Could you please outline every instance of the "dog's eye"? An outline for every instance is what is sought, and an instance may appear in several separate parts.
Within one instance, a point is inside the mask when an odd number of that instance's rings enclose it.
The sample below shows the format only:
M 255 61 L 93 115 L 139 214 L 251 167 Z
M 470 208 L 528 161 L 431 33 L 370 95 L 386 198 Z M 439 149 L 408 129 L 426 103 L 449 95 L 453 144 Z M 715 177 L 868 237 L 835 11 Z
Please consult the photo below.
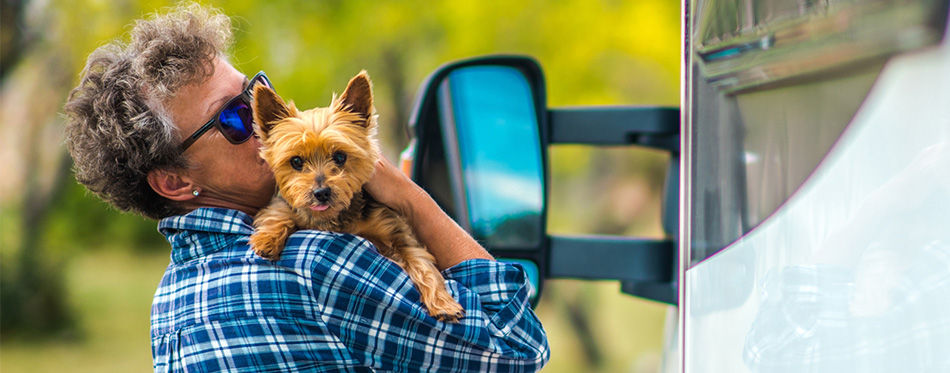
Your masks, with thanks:
M 338 166 L 342 166 L 346 163 L 347 157 L 346 153 L 342 152 L 337 152 L 332 155 L 332 159 Z
M 295 156 L 290 159 L 290 163 L 291 167 L 297 171 L 301 171 L 303 167 L 303 163 L 304 163 L 302 158 L 298 156 Z

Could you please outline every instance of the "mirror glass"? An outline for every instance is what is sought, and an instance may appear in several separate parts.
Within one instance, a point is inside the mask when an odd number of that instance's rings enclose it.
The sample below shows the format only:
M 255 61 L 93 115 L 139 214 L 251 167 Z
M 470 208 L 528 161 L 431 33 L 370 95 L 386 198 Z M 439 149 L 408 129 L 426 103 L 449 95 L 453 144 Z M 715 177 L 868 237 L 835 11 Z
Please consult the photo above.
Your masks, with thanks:
M 464 205 L 472 235 L 490 249 L 515 249 L 538 248 L 542 239 L 543 207 L 543 165 L 537 113 L 530 82 L 518 68 L 508 66 L 489 65 L 460 68 L 452 72 L 438 90 L 444 128 L 455 131 L 460 167 L 461 183 L 464 187 Z

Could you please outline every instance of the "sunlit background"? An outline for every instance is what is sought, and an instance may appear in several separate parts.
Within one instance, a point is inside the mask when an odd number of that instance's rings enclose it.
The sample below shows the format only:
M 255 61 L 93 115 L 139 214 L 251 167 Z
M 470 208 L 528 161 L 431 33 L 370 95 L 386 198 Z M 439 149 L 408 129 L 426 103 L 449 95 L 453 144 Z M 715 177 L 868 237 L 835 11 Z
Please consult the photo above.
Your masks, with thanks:
M 169 248 L 152 221 L 115 211 L 84 191 L 74 180 L 63 142 L 62 105 L 91 51 L 111 39 L 124 37 L 132 20 L 174 3 L 169 1 L 2 0 L 0 75 L 0 320 L 0 372 L 121 372 L 150 370 L 149 313 L 152 295 L 169 260 Z M 545 73 L 549 106 L 606 105 L 679 105 L 680 2 L 667 0 L 451 1 L 250 1 L 210 1 L 231 17 L 236 31 L 232 62 L 248 75 L 264 69 L 283 96 L 306 108 L 325 105 L 362 68 L 373 76 L 383 152 L 393 161 L 408 141 L 405 128 L 414 96 L 424 77 L 443 63 L 462 58 L 498 53 L 528 54 L 539 60 Z M 550 280 L 536 310 L 549 335 L 552 351 L 546 372 L 656 372 L 660 367 L 666 306 L 620 294 L 618 282 Z M 552 149 L 549 230 L 557 234 L 604 234 L 661 237 L 659 198 L 665 166 L 663 154 L 626 148 L 596 149 L 580 146 L 559 146 Z

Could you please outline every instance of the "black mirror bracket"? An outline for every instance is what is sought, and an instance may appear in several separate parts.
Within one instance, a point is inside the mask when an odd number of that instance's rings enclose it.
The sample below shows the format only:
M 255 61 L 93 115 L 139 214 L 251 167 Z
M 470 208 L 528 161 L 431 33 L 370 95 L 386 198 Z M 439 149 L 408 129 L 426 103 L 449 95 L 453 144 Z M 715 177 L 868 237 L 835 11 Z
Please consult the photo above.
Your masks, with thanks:
M 669 238 L 658 240 L 618 237 L 549 237 L 549 260 L 548 277 L 617 280 L 621 280 L 621 292 L 670 304 L 677 304 L 677 278 L 678 253 L 676 244 L 678 227 L 680 128 L 680 110 L 674 107 L 649 107 L 615 106 L 609 107 L 558 108 L 548 110 L 550 144 L 578 144 L 600 146 L 641 146 L 667 151 L 670 155 L 665 184 L 662 216 L 664 231 Z
M 552 108 L 548 110 L 548 119 L 551 144 L 579 144 L 605 146 L 616 145 L 636 145 L 664 150 L 679 154 L 680 111 L 677 107 L 595 106 L 593 107 L 565 108 Z

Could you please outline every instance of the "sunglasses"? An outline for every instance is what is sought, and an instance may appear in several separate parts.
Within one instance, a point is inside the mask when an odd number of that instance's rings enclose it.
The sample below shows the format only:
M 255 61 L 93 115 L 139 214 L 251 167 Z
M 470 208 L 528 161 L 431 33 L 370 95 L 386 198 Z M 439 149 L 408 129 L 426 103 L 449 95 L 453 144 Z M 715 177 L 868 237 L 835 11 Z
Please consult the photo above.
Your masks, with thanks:
M 273 86 L 263 71 L 260 71 L 251 79 L 243 92 L 228 101 L 215 115 L 211 120 L 202 126 L 182 143 L 181 148 L 182 153 L 211 128 L 217 128 L 231 144 L 240 144 L 248 140 L 253 133 L 253 117 L 251 103 L 254 88 L 258 85 L 263 85 L 273 90 Z

